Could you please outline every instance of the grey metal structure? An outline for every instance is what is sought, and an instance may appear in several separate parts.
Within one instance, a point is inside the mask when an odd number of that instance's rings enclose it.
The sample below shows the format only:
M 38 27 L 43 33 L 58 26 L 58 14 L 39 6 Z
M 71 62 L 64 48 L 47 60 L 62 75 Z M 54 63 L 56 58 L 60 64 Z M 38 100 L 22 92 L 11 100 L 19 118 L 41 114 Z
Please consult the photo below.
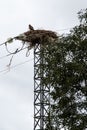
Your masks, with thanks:
M 44 50 L 44 46 L 41 44 L 36 44 L 34 48 L 34 130 L 50 130 L 50 85 L 46 85 L 45 86 L 44 81 L 48 72 L 46 66 L 45 55 L 47 55 L 47 52 L 45 48 Z M 46 127 L 48 122 L 49 126 L 48 124 L 49 128 L 47 129 Z

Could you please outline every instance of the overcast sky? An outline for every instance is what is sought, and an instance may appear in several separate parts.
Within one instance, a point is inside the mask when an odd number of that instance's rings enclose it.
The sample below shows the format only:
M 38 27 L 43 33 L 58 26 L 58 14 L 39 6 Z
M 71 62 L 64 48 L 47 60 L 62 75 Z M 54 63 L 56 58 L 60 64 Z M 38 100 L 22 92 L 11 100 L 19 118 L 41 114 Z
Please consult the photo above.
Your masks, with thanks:
M 4 42 L 5 41 L 10 37 L 15 36 L 26 31 L 27 31 L 28 27 L 29 24 L 33 25 L 35 29 L 47 29 L 55 31 L 60 34 L 68 32 L 68 30 L 65 31 L 60 29 L 62 29 L 71 28 L 79 24 L 77 16 L 77 12 L 87 7 L 87 0 L 1 0 L 0 3 L 0 43 Z M 6 73 L 1 73 L 2 69 L 6 69 L 6 65 L 8 65 L 10 58 L 10 57 L 2 59 L 0 59 L 0 130 L 33 130 L 33 78 L 33 69 L 34 71 L 33 64 L 33 50 L 31 50 L 30 55 L 27 59 L 25 56 L 25 51 L 22 52 L 16 55 L 13 60 L 12 65 L 14 65 L 18 64 L 27 60 L 31 60 L 25 64 L 22 65 L 12 69 L 10 72 Z M 12 48 L 8 48 L 14 50 L 16 47 L 21 45 L 20 42 L 16 41 L 16 42 L 12 43 L 12 45 L 8 45 Z M 7 54 L 4 46 L 0 48 L 0 57 L 6 54 Z

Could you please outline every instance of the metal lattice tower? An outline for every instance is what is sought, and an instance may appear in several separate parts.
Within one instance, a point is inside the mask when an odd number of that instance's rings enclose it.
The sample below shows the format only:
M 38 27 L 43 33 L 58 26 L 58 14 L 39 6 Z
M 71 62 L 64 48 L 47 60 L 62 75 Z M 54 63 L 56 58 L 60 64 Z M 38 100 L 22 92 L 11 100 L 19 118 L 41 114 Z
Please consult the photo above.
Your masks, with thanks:
M 51 130 L 50 127 L 50 85 L 46 85 L 44 84 L 44 80 L 48 71 L 46 71 L 46 66 L 45 68 L 46 62 L 44 56 L 47 55 L 47 52 L 44 48 L 42 44 L 36 44 L 34 48 L 34 130 L 47 130 L 46 126 L 48 122 L 49 126 L 49 128 L 47 129 Z

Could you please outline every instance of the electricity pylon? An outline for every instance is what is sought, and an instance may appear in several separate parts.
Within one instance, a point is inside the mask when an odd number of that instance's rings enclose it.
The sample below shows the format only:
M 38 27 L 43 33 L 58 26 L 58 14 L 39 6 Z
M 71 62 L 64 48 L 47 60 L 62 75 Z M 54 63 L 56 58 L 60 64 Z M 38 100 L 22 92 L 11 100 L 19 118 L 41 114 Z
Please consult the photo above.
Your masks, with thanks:
M 50 130 L 50 85 L 48 85 L 44 84 L 46 76 L 48 72 L 47 67 L 46 69 L 46 64 L 45 57 L 47 54 L 48 53 L 46 49 L 43 48 L 45 47 L 41 44 L 36 44 L 34 48 L 34 130 L 47 130 L 46 126 L 48 122 L 49 126 L 49 130 Z M 49 114 L 49 118 L 48 116 Z

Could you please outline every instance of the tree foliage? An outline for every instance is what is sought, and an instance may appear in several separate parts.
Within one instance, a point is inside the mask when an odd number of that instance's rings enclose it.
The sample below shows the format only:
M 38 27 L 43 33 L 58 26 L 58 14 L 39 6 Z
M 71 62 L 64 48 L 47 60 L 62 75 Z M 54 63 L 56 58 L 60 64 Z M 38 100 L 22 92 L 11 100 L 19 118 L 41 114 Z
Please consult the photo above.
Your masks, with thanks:
M 80 24 L 72 29 L 68 35 L 62 36 L 59 38 L 53 43 L 49 43 L 51 47 L 49 49 L 49 56 L 47 55 L 45 56 L 46 60 L 46 65 L 47 65 L 49 69 L 49 74 L 48 72 L 45 79 L 45 84 L 50 84 L 52 87 L 51 95 L 53 103 L 51 106 L 52 111 L 51 116 L 52 116 L 51 120 L 52 130 L 61 130 L 61 128 L 64 128 L 64 130 L 86 130 L 87 128 L 87 9 L 83 10 L 82 10 L 78 13 L 78 17 L 80 21 Z

